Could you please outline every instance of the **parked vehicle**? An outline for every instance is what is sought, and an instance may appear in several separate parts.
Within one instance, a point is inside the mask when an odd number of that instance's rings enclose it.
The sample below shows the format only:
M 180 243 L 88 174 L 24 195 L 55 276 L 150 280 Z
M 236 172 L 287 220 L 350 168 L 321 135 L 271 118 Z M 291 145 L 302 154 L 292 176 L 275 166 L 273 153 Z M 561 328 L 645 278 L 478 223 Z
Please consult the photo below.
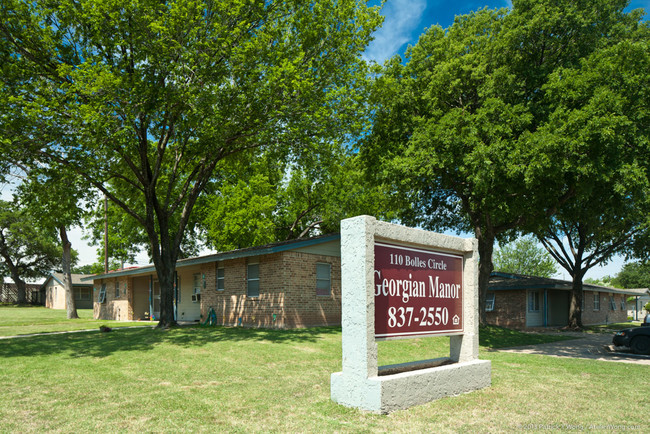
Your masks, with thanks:
M 616 346 L 621 346 L 630 347 L 635 353 L 642 354 L 650 354 L 650 327 L 635 327 L 622 330 L 616 332 L 613 338 L 613 344 Z

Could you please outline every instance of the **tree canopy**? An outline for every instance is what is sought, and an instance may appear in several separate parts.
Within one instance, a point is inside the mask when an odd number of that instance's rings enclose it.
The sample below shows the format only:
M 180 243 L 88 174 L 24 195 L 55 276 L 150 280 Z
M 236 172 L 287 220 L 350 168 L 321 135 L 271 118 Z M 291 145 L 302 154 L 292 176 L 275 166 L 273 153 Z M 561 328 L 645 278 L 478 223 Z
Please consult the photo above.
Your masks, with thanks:
M 207 243 L 220 251 L 312 236 L 320 234 L 338 232 L 341 219 L 362 214 L 374 215 L 380 218 L 391 219 L 393 207 L 380 186 L 369 182 L 358 156 L 336 147 L 322 147 L 319 151 L 302 157 L 301 161 L 271 157 L 262 163 L 250 166 L 246 172 L 229 184 L 223 185 L 218 194 L 206 196 L 198 226 L 205 228 Z
M 448 30 L 437 26 L 429 28 L 416 45 L 408 49 L 404 61 L 399 56 L 387 62 L 378 78 L 374 100 L 377 104 L 372 134 L 365 141 L 362 150 L 380 178 L 391 183 L 397 200 L 404 205 L 403 221 L 434 230 L 451 227 L 461 231 L 472 231 L 479 241 L 479 271 L 480 305 L 483 306 L 492 264 L 493 243 L 498 238 L 507 238 L 517 230 L 531 231 L 543 224 L 587 183 L 576 185 L 582 172 L 591 173 L 598 170 L 604 155 L 576 142 L 574 147 L 559 139 L 561 128 L 569 128 L 568 119 L 560 121 L 563 111 L 554 87 L 564 85 L 563 79 L 569 71 L 587 67 L 589 60 L 621 43 L 630 44 L 641 34 L 639 12 L 625 13 L 626 1 L 565 2 L 557 0 L 521 0 L 513 2 L 512 10 L 483 10 L 458 17 Z M 611 124 L 597 121 L 595 116 L 590 126 L 592 136 L 612 134 Z M 575 109 L 590 102 L 576 99 Z M 637 70 L 643 67 L 643 61 L 628 67 Z M 634 107 L 622 105 L 621 111 L 627 112 Z
M 366 110 L 362 96 L 366 67 L 360 56 L 381 20 L 378 10 L 355 0 L 284 1 L 132 0 L 117 2 L 105 0 L 24 1 L 10 0 L 0 5 L 0 144 L 3 158 L 61 164 L 80 175 L 91 186 L 102 192 L 144 229 L 161 288 L 161 328 L 173 324 L 173 272 L 195 204 L 209 183 L 220 184 L 214 173 L 227 173 L 232 159 L 254 159 L 257 152 L 290 147 L 297 153 L 305 143 L 339 143 L 358 133 Z
M 570 326 L 581 327 L 582 279 L 586 271 L 618 254 L 647 256 L 650 252 L 646 241 L 650 224 L 650 171 L 650 89 L 641 83 L 650 83 L 650 51 L 648 47 L 648 29 L 642 27 L 630 32 L 616 44 L 594 52 L 577 65 L 557 70 L 547 85 L 546 96 L 555 106 L 543 131 L 544 140 L 553 141 L 572 151 L 572 159 L 565 162 L 573 167 L 567 182 L 575 193 L 555 214 L 550 224 L 538 231 L 538 235 L 549 252 L 572 277 L 573 285 L 570 313 Z
M 60 268 L 62 252 L 54 231 L 50 230 L 44 230 L 42 226 L 38 224 L 38 219 L 24 208 L 20 208 L 14 203 L 0 200 L 0 266 L 2 270 L 0 274 L 10 276 L 17 286 L 18 294 L 17 303 L 26 303 L 26 293 L 25 280 L 46 277 L 53 269 Z
M 650 263 L 641 261 L 629 262 L 624 265 L 620 272 L 616 275 L 615 280 L 617 284 L 624 288 L 650 288 Z
M 557 272 L 557 265 L 554 260 L 543 247 L 539 247 L 537 239 L 531 236 L 520 238 L 513 242 L 501 246 L 494 254 L 494 270 L 510 273 L 549 278 L 554 276 Z

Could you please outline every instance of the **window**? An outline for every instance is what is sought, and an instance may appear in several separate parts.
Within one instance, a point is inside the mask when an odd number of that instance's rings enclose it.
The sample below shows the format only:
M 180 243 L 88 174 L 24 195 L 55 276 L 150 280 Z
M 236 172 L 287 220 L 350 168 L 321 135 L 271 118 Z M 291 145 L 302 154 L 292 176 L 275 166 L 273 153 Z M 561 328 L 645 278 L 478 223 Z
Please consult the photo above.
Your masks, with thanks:
M 595 292 L 593 298 L 594 296 L 594 303 L 593 310 L 596 311 L 600 310 L 600 294 L 599 292 Z
M 259 280 L 259 264 L 248 264 L 247 269 L 247 297 L 259 297 L 259 287 L 260 289 Z
M 115 298 L 119 298 L 120 296 L 119 281 L 116 281 L 115 284 Z
M 625 300 L 625 296 L 622 296 L 621 301 L 621 310 L 626 310 L 627 308 Z
M 331 265 L 327 263 L 316 263 L 316 296 L 329 296 L 331 293 Z
M 487 313 L 494 310 L 495 300 L 495 293 L 491 292 L 493 293 L 488 292 L 486 296 L 486 305 L 485 309 Z
M 98 299 L 98 303 L 104 303 L 106 300 L 106 284 L 102 284 L 102 285 L 99 292 Z
M 615 298 L 613 294 L 610 294 L 610 309 L 612 310 L 616 310 L 616 305 Z
M 222 267 L 217 269 L 217 288 L 215 288 L 219 291 L 223 291 L 225 288 L 225 269 Z
M 196 303 L 200 301 L 201 297 L 202 275 L 199 273 L 195 273 L 197 274 L 193 274 L 193 285 L 192 302 Z
M 91 291 L 90 287 L 83 287 L 79 288 L 76 288 L 74 292 L 75 298 L 75 300 L 82 301 L 90 300 L 91 298 Z
M 531 312 L 538 312 L 540 309 L 540 295 L 539 291 L 529 291 L 528 296 L 528 311 Z

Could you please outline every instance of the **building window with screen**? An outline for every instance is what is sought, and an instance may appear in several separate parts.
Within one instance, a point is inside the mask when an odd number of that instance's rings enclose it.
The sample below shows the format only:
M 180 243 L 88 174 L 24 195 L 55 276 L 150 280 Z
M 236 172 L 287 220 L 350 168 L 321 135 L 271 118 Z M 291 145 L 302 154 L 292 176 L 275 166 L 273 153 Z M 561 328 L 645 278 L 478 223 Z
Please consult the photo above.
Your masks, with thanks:
M 329 296 L 331 293 L 331 265 L 327 263 L 316 263 L 316 295 L 321 296 Z
M 222 267 L 217 269 L 217 288 L 215 288 L 219 291 L 223 291 L 225 288 L 225 269 Z
M 540 309 L 540 292 L 538 291 L 531 291 L 527 294 L 529 295 L 528 306 L 528 311 L 533 312 L 538 312 Z
M 494 310 L 495 300 L 495 293 L 490 293 L 488 292 L 486 296 L 486 312 L 489 312 Z
M 192 302 L 196 303 L 200 302 L 201 296 L 201 291 L 202 277 L 200 273 L 196 273 L 198 274 L 193 274 L 193 285 Z
M 247 297 L 259 297 L 260 282 L 259 275 L 259 266 L 258 262 L 253 264 L 248 264 L 247 269 Z
M 596 311 L 600 310 L 600 294 L 599 292 L 595 292 L 593 296 L 594 300 L 593 310 Z

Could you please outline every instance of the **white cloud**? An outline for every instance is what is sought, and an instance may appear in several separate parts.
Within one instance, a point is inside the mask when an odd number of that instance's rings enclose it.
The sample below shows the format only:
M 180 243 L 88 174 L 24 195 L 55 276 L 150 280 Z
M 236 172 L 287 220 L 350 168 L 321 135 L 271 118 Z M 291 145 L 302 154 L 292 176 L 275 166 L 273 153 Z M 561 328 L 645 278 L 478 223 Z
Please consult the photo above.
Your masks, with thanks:
M 367 60 L 373 60 L 379 63 L 383 63 L 387 59 L 396 54 L 404 54 L 397 52 L 401 47 L 412 40 L 412 32 L 417 29 L 427 5 L 426 0 L 388 0 L 382 10 L 385 19 L 382 27 L 374 33 L 374 39 L 365 51 L 364 56 Z

